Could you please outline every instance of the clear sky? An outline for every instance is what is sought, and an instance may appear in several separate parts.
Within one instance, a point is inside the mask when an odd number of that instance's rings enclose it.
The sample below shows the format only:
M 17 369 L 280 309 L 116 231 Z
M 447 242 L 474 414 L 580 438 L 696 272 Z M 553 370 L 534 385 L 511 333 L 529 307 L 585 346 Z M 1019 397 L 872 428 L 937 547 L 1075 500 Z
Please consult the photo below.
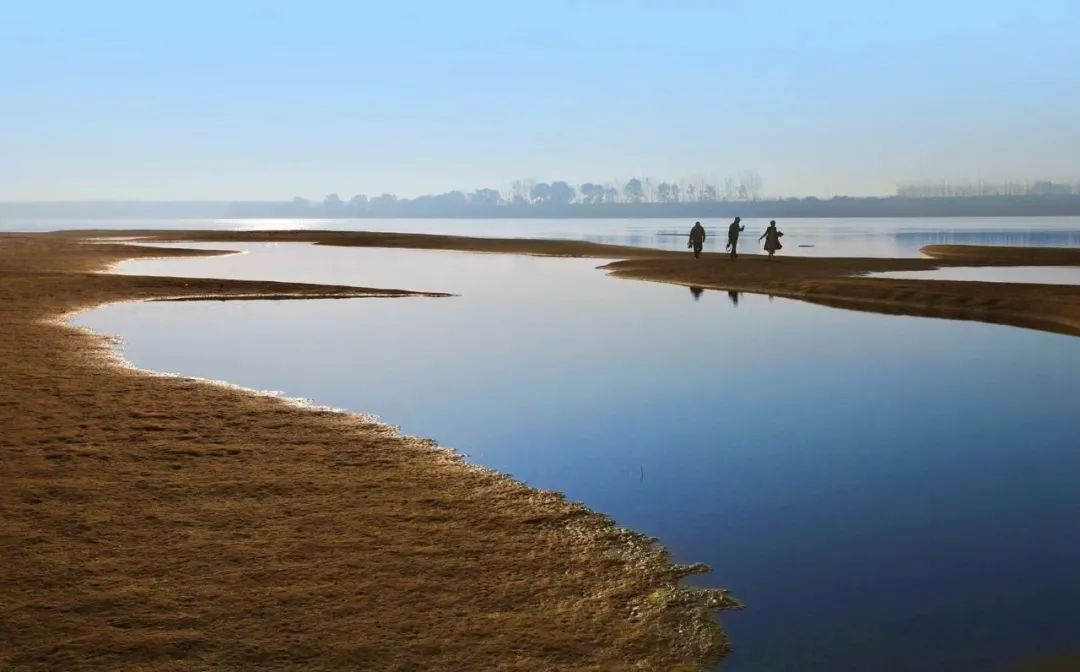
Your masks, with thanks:
M 601 181 L 644 175 L 673 179 L 758 172 L 767 195 L 885 194 L 903 180 L 1080 178 L 1080 0 L 977 1 L 549 0 L 542 2 L 286 2 L 282 1 L 148 2 L 9 0 L 0 3 L 0 200 L 317 198 L 330 192 L 404 195 L 507 185 L 514 179 Z

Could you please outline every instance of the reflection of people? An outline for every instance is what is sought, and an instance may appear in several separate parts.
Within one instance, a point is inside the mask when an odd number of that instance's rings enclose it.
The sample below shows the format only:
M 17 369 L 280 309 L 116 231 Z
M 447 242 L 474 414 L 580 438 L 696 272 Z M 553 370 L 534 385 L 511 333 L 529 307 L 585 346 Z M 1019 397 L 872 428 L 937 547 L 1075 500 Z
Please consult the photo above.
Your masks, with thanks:
M 733 305 L 737 307 L 739 302 L 739 293 L 735 291 L 729 290 L 727 293 Z
M 783 248 L 779 238 L 785 235 L 777 229 L 775 220 L 771 220 L 768 227 L 759 239 L 759 241 L 764 238 L 765 242 L 764 248 L 768 253 L 770 260 L 776 251 Z
M 736 216 L 731 225 L 729 225 L 728 234 L 728 240 L 727 247 L 730 251 L 730 258 L 734 261 L 737 257 L 737 245 L 740 232 L 744 230 L 745 226 L 740 226 L 741 218 Z
M 687 248 L 692 248 L 696 259 L 700 256 L 706 236 L 706 231 L 700 222 L 696 222 L 690 232 Z
M 699 300 L 703 292 L 703 288 L 694 286 L 692 286 L 689 288 L 693 296 L 695 301 Z

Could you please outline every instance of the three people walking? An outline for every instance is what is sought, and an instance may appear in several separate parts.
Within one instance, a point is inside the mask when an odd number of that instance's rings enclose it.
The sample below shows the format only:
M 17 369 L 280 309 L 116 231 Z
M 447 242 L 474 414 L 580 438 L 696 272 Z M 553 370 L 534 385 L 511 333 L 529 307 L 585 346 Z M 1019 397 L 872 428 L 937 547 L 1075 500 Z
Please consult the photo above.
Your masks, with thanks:
M 776 220 L 771 220 L 765 231 L 758 240 L 765 240 L 764 248 L 771 260 L 777 250 L 783 249 L 780 239 L 784 234 L 776 228 Z M 737 260 L 738 255 L 738 244 L 740 233 L 745 230 L 745 226 L 741 224 L 741 218 L 736 216 L 728 228 L 728 241 L 726 247 L 729 251 L 731 261 Z M 690 232 L 687 247 L 692 248 L 695 258 L 699 258 L 702 251 L 706 237 L 706 232 L 700 221 L 695 223 Z

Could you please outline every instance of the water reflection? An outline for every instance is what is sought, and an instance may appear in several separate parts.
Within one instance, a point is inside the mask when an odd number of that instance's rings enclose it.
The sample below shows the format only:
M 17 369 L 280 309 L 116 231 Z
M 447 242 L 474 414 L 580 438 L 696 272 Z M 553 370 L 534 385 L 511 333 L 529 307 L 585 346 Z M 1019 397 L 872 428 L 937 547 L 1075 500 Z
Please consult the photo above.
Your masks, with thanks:
M 705 290 L 702 287 L 692 286 L 689 289 L 694 298 L 695 301 L 699 300 Z
M 250 246 L 253 255 L 130 263 L 127 272 L 256 277 L 451 291 L 457 298 L 341 301 L 121 304 L 83 315 L 79 323 L 125 337 L 125 355 L 138 366 L 224 380 L 380 415 L 412 432 L 467 451 L 472 460 L 586 502 L 628 526 L 658 536 L 679 561 L 707 561 L 715 572 L 702 579 L 729 587 L 750 608 L 724 617 L 737 649 L 724 670 L 990 669 L 1012 658 L 1080 647 L 1079 546 L 1075 400 L 1080 397 L 1080 339 L 983 324 L 872 315 L 747 294 L 739 296 L 738 314 L 685 303 L 685 288 L 608 278 L 589 260 L 294 246 Z
M 730 301 L 734 307 L 738 307 L 740 294 L 739 292 L 729 290 L 727 293 Z
M 1080 246 L 1080 223 L 1071 227 L 1046 229 L 1018 227 L 1014 229 L 951 230 L 947 227 L 937 231 L 930 230 L 911 232 L 903 232 L 896 234 L 898 242 L 904 247 L 920 247 L 933 244 L 975 245 L 992 246 L 1008 246 L 1073 247 Z

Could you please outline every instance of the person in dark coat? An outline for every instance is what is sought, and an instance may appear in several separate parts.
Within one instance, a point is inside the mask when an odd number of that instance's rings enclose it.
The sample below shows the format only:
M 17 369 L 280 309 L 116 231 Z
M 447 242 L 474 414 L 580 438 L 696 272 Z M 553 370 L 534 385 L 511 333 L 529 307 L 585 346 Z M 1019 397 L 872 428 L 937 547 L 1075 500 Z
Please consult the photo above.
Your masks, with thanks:
M 784 234 L 777 229 L 775 220 L 771 220 L 768 227 L 758 240 L 765 239 L 764 249 L 767 251 L 770 260 L 778 249 L 782 249 L 782 245 L 779 240 Z
M 687 248 L 692 248 L 695 258 L 699 257 L 702 250 L 704 242 L 706 238 L 706 231 L 700 222 L 696 222 L 690 232 Z
M 728 229 L 728 240 L 727 247 L 730 251 L 730 256 L 731 260 L 737 260 L 737 249 L 739 234 L 743 231 L 745 227 L 740 225 L 741 219 L 740 217 L 736 217 Z

